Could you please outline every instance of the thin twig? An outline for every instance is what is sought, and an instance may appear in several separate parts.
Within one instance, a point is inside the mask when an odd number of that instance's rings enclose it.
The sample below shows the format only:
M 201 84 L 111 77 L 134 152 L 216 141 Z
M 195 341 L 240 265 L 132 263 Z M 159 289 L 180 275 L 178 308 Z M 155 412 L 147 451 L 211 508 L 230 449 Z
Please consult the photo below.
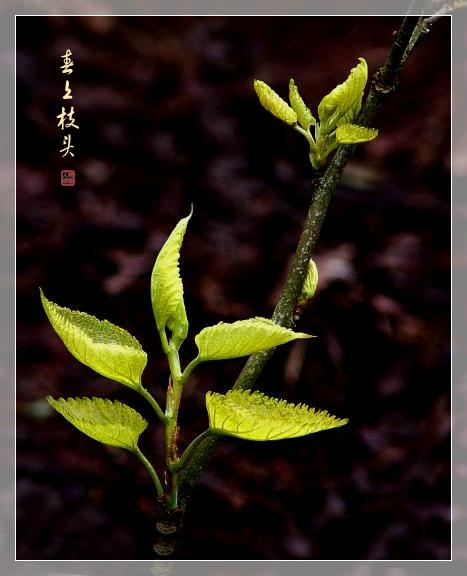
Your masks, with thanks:
M 166 420 L 164 413 L 155 399 L 149 392 L 149 391 L 142 386 L 136 390 L 151 406 L 160 420 L 163 424 Z
M 445 4 L 436 12 L 430 16 L 421 16 L 418 21 L 404 55 L 402 65 L 416 46 L 417 47 L 426 37 L 430 31 L 433 24 L 442 17 L 452 13 L 455 9 L 467 4 L 465 1 L 460 1 L 449 4 Z
M 159 497 L 163 497 L 164 491 L 162 485 L 157 474 L 152 465 L 140 450 L 138 446 L 134 451 L 135 454 L 143 464 L 147 470 L 153 481 L 156 488 L 157 493 Z

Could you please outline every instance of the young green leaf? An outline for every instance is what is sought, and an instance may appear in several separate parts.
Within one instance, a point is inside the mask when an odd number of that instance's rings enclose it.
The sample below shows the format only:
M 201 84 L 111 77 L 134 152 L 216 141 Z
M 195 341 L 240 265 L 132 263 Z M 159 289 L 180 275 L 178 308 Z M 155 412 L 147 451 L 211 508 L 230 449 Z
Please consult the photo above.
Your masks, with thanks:
M 308 265 L 307 272 L 303 286 L 301 296 L 304 300 L 308 300 L 312 298 L 316 290 L 317 285 L 318 281 L 318 271 L 315 262 L 311 258 Z
M 276 440 L 297 437 L 347 424 L 348 419 L 340 419 L 331 415 L 326 411 L 320 411 L 301 404 L 297 405 L 266 396 L 262 393 L 245 390 L 233 390 L 224 395 L 208 392 L 206 396 L 206 402 L 209 418 L 209 426 L 212 431 L 219 434 L 229 435 L 245 439 L 261 441 L 268 440 Z
M 289 86 L 289 98 L 292 108 L 295 112 L 299 123 L 305 130 L 309 130 L 310 126 L 316 124 L 316 120 L 311 113 L 309 109 L 305 104 L 299 93 L 298 89 L 293 79 L 290 79 Z
M 97 441 L 112 446 L 124 448 L 132 451 L 136 450 L 139 437 L 147 426 L 146 420 L 136 411 L 123 403 L 100 398 L 60 398 L 58 401 L 47 395 L 47 400 L 51 406 L 80 431 Z
M 337 127 L 336 132 L 336 140 L 338 144 L 355 144 L 370 141 L 374 139 L 378 136 L 378 129 L 368 128 L 351 124 L 344 124 Z
M 171 330 L 173 344 L 178 349 L 188 333 L 188 323 L 183 296 L 183 285 L 180 275 L 179 265 L 180 251 L 187 226 L 192 214 L 191 213 L 186 217 L 180 220 L 164 244 L 157 257 L 151 277 L 151 297 L 153 310 L 158 331 L 162 332 L 167 327 Z
M 125 330 L 105 320 L 101 321 L 91 315 L 59 306 L 46 298 L 42 290 L 40 290 L 41 301 L 48 318 L 54 329 L 72 355 L 80 361 L 100 374 L 137 390 L 141 385 L 141 376 L 147 362 L 147 356 L 138 341 Z
M 230 323 L 220 323 L 214 326 L 205 328 L 194 338 L 199 350 L 199 361 L 229 359 L 249 355 L 261 351 L 269 349 L 296 339 L 312 338 L 312 336 L 287 329 L 265 318 L 254 318 Z
M 320 121 L 321 133 L 329 133 L 337 126 L 341 124 L 350 123 L 356 119 L 360 110 L 361 106 L 364 89 L 368 78 L 368 68 L 365 59 L 359 57 L 359 64 L 351 70 L 350 75 L 344 83 L 340 84 L 324 97 L 319 105 L 318 110 Z
M 259 80 L 254 80 L 254 88 L 263 107 L 272 114 L 287 124 L 290 125 L 296 124 L 297 120 L 297 115 L 295 111 L 273 90 L 264 82 Z

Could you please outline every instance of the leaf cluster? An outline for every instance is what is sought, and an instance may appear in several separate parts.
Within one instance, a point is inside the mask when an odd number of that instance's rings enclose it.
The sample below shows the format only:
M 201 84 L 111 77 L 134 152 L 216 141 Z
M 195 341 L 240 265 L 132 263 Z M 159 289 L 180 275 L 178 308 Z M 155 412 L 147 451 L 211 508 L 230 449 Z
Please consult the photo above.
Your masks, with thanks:
M 377 137 L 378 133 L 377 129 L 360 126 L 356 123 L 361 108 L 363 95 L 368 76 L 368 67 L 364 58 L 359 58 L 359 64 L 351 70 L 349 77 L 323 98 L 318 106 L 318 122 L 302 98 L 293 79 L 289 81 L 289 99 L 290 105 L 285 101 L 264 82 L 260 80 L 254 80 L 254 87 L 260 101 L 265 109 L 303 135 L 308 142 L 310 150 L 310 160 L 314 169 L 319 169 L 323 167 L 329 154 L 339 146 L 345 144 L 354 144 L 370 141 Z M 313 126 L 314 135 L 310 132 Z
M 190 447 L 178 458 L 176 449 L 177 415 L 182 391 L 193 369 L 201 362 L 237 358 L 273 348 L 298 339 L 308 339 L 313 336 L 285 328 L 268 319 L 257 317 L 229 323 L 222 322 L 202 329 L 194 338 L 199 354 L 181 371 L 179 350 L 188 333 L 189 328 L 179 264 L 180 252 L 191 213 L 177 224 L 158 254 L 152 273 L 150 290 L 153 313 L 163 349 L 167 356 L 170 370 L 170 381 L 167 391 L 165 412 L 161 409 L 157 401 L 142 384 L 142 375 L 148 358 L 138 341 L 125 330 L 105 320 L 100 320 L 88 314 L 62 307 L 47 299 L 40 289 L 41 301 L 50 323 L 71 354 L 81 362 L 98 373 L 133 389 L 149 401 L 166 429 L 166 467 L 175 475 L 184 468 L 192 453 Z M 250 440 L 267 440 L 291 438 L 342 425 L 345 421 L 305 406 L 298 406 L 257 393 L 237 391 L 225 394 L 207 393 L 206 400 L 209 423 L 208 433 L 231 435 Z M 138 439 L 147 426 L 146 420 L 132 408 L 119 402 L 96 398 L 71 398 L 55 400 L 48 396 L 50 405 L 80 431 L 99 442 L 135 452 L 146 466 L 160 492 L 162 488 L 154 469 L 138 449 Z M 318 277 L 315 263 L 311 260 L 302 295 L 306 299 L 313 297 Z M 176 489 L 171 501 L 176 505 Z

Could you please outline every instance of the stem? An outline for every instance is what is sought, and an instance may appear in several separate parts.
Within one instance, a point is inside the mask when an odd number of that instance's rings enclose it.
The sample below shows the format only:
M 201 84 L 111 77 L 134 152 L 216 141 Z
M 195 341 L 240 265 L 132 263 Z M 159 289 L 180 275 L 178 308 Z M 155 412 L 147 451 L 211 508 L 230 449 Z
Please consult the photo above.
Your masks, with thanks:
M 294 129 L 305 137 L 309 143 L 310 147 L 311 148 L 315 146 L 315 142 L 310 132 L 302 128 L 300 125 L 296 124 L 295 126 L 294 124 Z
M 183 518 L 183 510 L 179 508 L 168 509 L 166 498 L 158 497 L 156 504 L 156 541 L 154 550 L 159 557 L 165 558 L 174 554 L 178 548 L 181 537 Z
M 167 393 L 167 400 L 165 414 L 166 420 L 173 420 L 175 425 L 176 423 L 182 386 L 181 375 L 182 377 L 178 352 L 172 343 L 170 343 L 167 353 L 171 376 Z
M 209 428 L 195 438 L 188 446 L 185 450 L 182 455 L 176 463 L 172 464 L 171 471 L 178 472 L 182 470 L 186 467 L 197 448 L 202 444 L 204 440 L 214 434 Z
M 160 481 L 156 472 L 151 464 L 137 446 L 134 452 L 135 454 L 140 460 L 146 468 L 152 479 L 156 487 L 157 493 L 159 497 L 163 496 L 164 492 Z
M 167 400 L 165 414 L 165 421 L 166 425 L 165 432 L 166 456 L 166 462 L 167 468 L 171 471 L 173 463 L 177 461 L 177 442 L 178 428 L 177 423 L 180 400 L 183 388 L 183 384 L 179 356 L 176 348 L 171 341 L 168 345 L 167 356 L 171 375 L 167 392 Z M 178 478 L 177 473 L 171 472 L 171 493 L 167 505 L 169 509 L 173 509 L 177 507 L 178 493 Z
M 309 261 L 319 235 L 329 203 L 343 172 L 353 153 L 356 145 L 345 145 L 339 147 L 324 174 L 319 174 L 314 181 L 312 199 L 301 237 L 286 278 L 279 300 L 272 317 L 273 321 L 289 329 L 294 326 L 294 310 L 302 289 Z M 404 57 L 419 17 L 405 17 L 390 50 L 386 63 L 374 76 L 367 99 L 356 122 L 358 125 L 368 126 L 387 95 L 395 89 L 399 73 L 404 63 Z M 218 440 L 218 436 L 210 436 L 199 442 L 185 470 L 180 497 L 181 505 L 185 506 L 192 490 L 196 485 L 203 469 L 215 448 Z M 249 389 L 254 385 L 273 353 L 274 349 L 250 355 L 232 389 Z
M 429 33 L 433 24 L 441 17 L 453 12 L 456 7 L 458 7 L 454 1 L 451 5 L 445 4 L 434 14 L 428 17 L 420 17 L 414 30 L 407 48 L 404 55 L 403 62 L 405 61 L 415 47 L 419 45 Z
M 405 62 L 405 55 L 415 28 L 419 21 L 419 17 L 407 16 L 403 21 L 394 41 L 385 64 L 374 76 L 372 82 L 369 94 L 361 111 L 356 123 L 367 127 L 373 119 L 387 95 L 396 89 L 399 72 Z
M 169 350 L 169 346 L 166 333 L 165 330 L 165 328 L 163 328 L 157 332 L 159 332 L 159 334 L 163 350 L 166 355 L 168 354 Z
M 198 355 L 197 357 L 192 360 L 186 367 L 181 376 L 180 380 L 183 386 L 186 383 L 190 375 L 193 370 L 198 364 L 202 362 L 202 361 Z
M 176 382 L 180 381 L 181 377 L 181 369 L 178 351 L 175 347 L 171 342 L 168 349 L 167 354 L 168 361 L 172 380 Z
M 147 400 L 152 407 L 156 413 L 161 422 L 165 423 L 166 419 L 165 415 L 157 402 L 153 396 L 149 393 L 150 392 L 141 385 L 137 390 L 140 395 Z
M 176 509 L 178 505 L 178 474 L 173 472 L 171 478 L 172 480 L 171 493 L 169 498 L 167 504 L 168 509 L 171 510 Z
M 313 137 L 309 131 L 307 131 L 297 124 L 293 126 L 295 130 L 303 135 L 307 140 L 309 144 L 309 157 L 311 165 L 315 170 L 318 166 L 319 162 L 319 148 L 318 146 L 319 142 L 314 140 Z
M 344 169 L 351 157 L 356 145 L 344 145 L 339 148 L 329 165 L 324 174 L 317 178 L 314 184 L 312 200 L 300 239 L 277 304 L 272 317 L 273 321 L 287 328 L 291 328 L 295 325 L 294 316 L 294 310 L 304 283 L 309 260 L 312 254 L 324 220 L 330 200 L 342 175 Z M 417 21 L 417 17 L 406 17 L 401 26 L 384 67 L 375 75 L 369 93 L 356 124 L 369 123 L 373 118 L 385 95 L 395 89 L 398 73 L 401 67 L 400 63 Z M 233 389 L 248 389 L 253 386 L 275 349 L 271 349 L 250 356 L 234 385 Z M 385 89 L 381 90 L 383 84 Z

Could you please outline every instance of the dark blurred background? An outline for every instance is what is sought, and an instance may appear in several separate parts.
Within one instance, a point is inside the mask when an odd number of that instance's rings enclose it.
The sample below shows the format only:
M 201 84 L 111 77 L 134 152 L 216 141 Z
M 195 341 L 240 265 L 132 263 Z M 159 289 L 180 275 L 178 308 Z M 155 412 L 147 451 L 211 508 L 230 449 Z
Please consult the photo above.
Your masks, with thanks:
M 314 113 L 321 98 L 346 77 L 360 55 L 367 59 L 371 75 L 383 64 L 400 18 L 388 17 L 64 17 L 17 18 L 17 551 L 18 559 L 151 559 L 154 536 L 154 489 L 146 472 L 132 454 L 100 445 L 81 434 L 48 408 L 43 397 L 96 395 L 124 401 L 151 418 L 145 403 L 133 392 L 92 372 L 71 357 L 49 325 L 39 302 L 38 286 L 56 303 L 103 317 L 131 331 L 150 355 L 143 381 L 162 403 L 168 372 L 155 329 L 149 298 L 150 273 L 158 250 L 177 221 L 195 207 L 181 256 L 191 338 L 205 325 L 272 313 L 310 201 L 310 171 L 305 140 L 260 108 L 252 87 L 254 77 L 266 81 L 285 97 L 289 78 L 293 76 Z M 179 558 L 208 559 L 445 559 L 450 558 L 450 19 L 442 18 L 407 63 L 397 90 L 373 124 L 381 131 L 376 141 L 358 147 L 333 200 L 315 253 L 320 275 L 319 291 L 297 327 L 318 337 L 278 349 L 259 383 L 265 393 L 309 404 L 351 420 L 348 426 L 295 440 L 261 443 L 225 438 L 206 471 L 186 513 L 185 542 Z M 206 427 L 205 391 L 227 391 L 244 363 L 241 359 L 199 366 L 184 393 L 180 415 L 182 446 Z M 74 159 L 60 157 L 63 135 L 55 119 L 63 104 L 73 104 L 79 130 L 72 130 Z M 162 429 L 156 426 L 142 438 L 142 449 L 162 471 Z M 73 50 L 74 73 L 66 77 L 60 70 L 65 49 Z M 61 187 L 60 170 L 75 169 L 76 187 Z M 181 350 L 184 363 L 193 358 L 194 345 L 187 341 Z M 71 84 L 73 100 L 62 101 L 66 78 Z

